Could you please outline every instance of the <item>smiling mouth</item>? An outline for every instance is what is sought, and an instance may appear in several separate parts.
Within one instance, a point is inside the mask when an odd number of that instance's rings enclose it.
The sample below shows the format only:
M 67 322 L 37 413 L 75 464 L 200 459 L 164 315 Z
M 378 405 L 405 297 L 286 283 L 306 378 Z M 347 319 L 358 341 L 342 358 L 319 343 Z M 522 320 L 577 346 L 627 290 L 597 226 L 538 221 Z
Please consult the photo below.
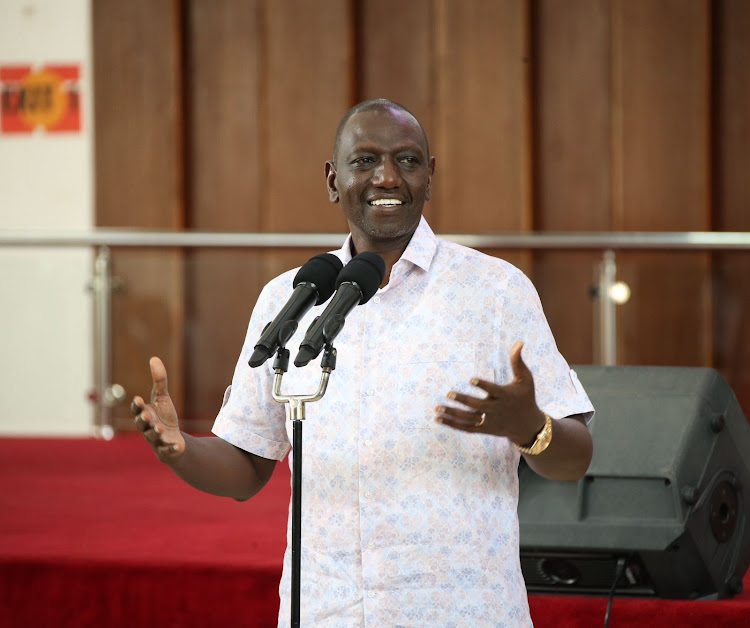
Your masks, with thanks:
M 385 208 L 392 208 L 400 206 L 404 203 L 397 199 L 376 199 L 368 202 L 369 205 L 374 207 Z

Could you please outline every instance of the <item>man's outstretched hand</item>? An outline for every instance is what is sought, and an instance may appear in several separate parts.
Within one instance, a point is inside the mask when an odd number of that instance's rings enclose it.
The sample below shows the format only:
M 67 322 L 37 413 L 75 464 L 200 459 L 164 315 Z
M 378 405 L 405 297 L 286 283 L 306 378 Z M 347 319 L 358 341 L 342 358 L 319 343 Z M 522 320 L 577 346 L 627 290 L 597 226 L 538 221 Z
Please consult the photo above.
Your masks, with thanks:
M 523 446 L 534 440 L 535 436 L 545 424 L 545 415 L 536 405 L 533 375 L 521 357 L 523 342 L 517 341 L 510 350 L 510 361 L 514 377 L 512 381 L 505 385 L 478 379 L 472 379 L 471 384 L 487 393 L 485 398 L 476 397 L 451 391 L 447 395 L 449 399 L 459 402 L 463 407 L 440 406 L 436 410 L 436 419 L 447 426 L 467 432 L 474 432 L 504 436 L 516 443 Z
M 157 357 L 152 357 L 149 362 L 153 383 L 150 403 L 146 404 L 140 396 L 135 396 L 131 404 L 131 411 L 135 417 L 135 424 L 138 430 L 142 432 L 146 440 L 154 450 L 161 461 L 168 462 L 175 459 L 183 454 L 185 450 L 185 440 L 179 428 L 177 413 L 168 392 L 167 383 L 167 374 L 163 362 Z
M 519 340 L 511 349 L 510 356 L 513 378 L 510 383 L 503 385 L 477 379 L 472 379 L 471 384 L 484 391 L 487 395 L 483 398 L 458 393 L 454 391 L 448 393 L 448 398 L 460 403 L 459 407 L 439 406 L 436 411 L 436 421 L 465 432 L 489 434 L 505 437 L 520 446 L 529 446 L 545 423 L 545 415 L 536 405 L 533 376 L 520 355 L 524 345 Z M 583 415 L 577 414 L 554 420 L 552 443 L 539 455 L 524 455 L 529 466 L 542 477 L 560 481 L 579 481 L 587 471 L 593 455 L 593 442 Z

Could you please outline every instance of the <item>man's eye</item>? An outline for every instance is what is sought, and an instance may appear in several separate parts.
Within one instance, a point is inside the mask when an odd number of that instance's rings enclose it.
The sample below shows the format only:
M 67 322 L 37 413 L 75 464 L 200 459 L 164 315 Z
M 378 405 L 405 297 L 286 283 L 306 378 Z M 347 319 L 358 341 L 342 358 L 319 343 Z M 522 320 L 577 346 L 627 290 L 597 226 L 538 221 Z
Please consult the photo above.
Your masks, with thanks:
M 369 157 L 362 157 L 354 159 L 352 162 L 353 165 L 360 165 L 372 163 L 374 161 L 373 158 L 368 156 Z
M 399 157 L 399 162 L 402 163 L 412 165 L 419 163 L 419 161 L 417 157 L 411 156 L 405 156 L 400 158 Z

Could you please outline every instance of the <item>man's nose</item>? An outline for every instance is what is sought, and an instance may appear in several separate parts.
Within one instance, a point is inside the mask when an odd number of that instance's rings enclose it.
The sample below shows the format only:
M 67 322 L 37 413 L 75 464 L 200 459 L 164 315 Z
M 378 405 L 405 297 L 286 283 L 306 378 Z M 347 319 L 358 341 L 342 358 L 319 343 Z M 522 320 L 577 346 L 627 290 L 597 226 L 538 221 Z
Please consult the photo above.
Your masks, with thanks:
M 397 163 L 393 160 L 389 158 L 385 158 L 376 166 L 373 176 L 373 184 L 379 187 L 390 188 L 398 187 L 401 182 L 400 172 Z

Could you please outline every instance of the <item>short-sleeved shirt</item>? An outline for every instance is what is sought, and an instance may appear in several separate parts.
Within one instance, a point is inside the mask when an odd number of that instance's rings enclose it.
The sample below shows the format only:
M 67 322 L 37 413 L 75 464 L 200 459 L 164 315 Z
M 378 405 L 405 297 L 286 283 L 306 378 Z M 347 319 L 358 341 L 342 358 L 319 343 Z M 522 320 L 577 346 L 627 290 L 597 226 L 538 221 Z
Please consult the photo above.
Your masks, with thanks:
M 468 383 L 475 377 L 503 384 L 513 379 L 508 353 L 517 339 L 524 342 L 523 357 L 534 376 L 537 405 L 553 418 L 593 413 L 593 407 L 575 375 L 557 349 L 534 287 L 521 271 L 504 261 L 438 238 L 423 219 L 400 260 L 393 266 L 389 282 L 367 303 L 353 309 L 335 342 L 339 358 L 323 400 L 305 405 L 302 476 L 301 624 L 307 626 L 530 626 L 527 595 L 519 563 L 519 530 L 517 513 L 519 453 L 506 438 L 456 431 L 435 421 L 435 406 L 450 404 L 445 395 L 453 389 L 482 397 L 484 393 Z M 292 293 L 293 270 L 272 280 L 263 290 L 254 309 L 236 371 L 212 431 L 243 450 L 280 461 L 290 452 L 292 437 L 287 405 L 272 400 L 272 359 L 254 370 L 247 365 L 254 343 Z M 282 394 L 314 393 L 322 374 L 317 360 L 300 369 L 291 366 L 282 383 Z M 281 584 L 279 626 L 290 625 L 291 543 L 289 530 Z M 288 346 L 293 358 L 306 329 L 325 304 L 308 312 Z M 342 249 L 335 252 L 346 264 L 351 258 L 350 235 Z

